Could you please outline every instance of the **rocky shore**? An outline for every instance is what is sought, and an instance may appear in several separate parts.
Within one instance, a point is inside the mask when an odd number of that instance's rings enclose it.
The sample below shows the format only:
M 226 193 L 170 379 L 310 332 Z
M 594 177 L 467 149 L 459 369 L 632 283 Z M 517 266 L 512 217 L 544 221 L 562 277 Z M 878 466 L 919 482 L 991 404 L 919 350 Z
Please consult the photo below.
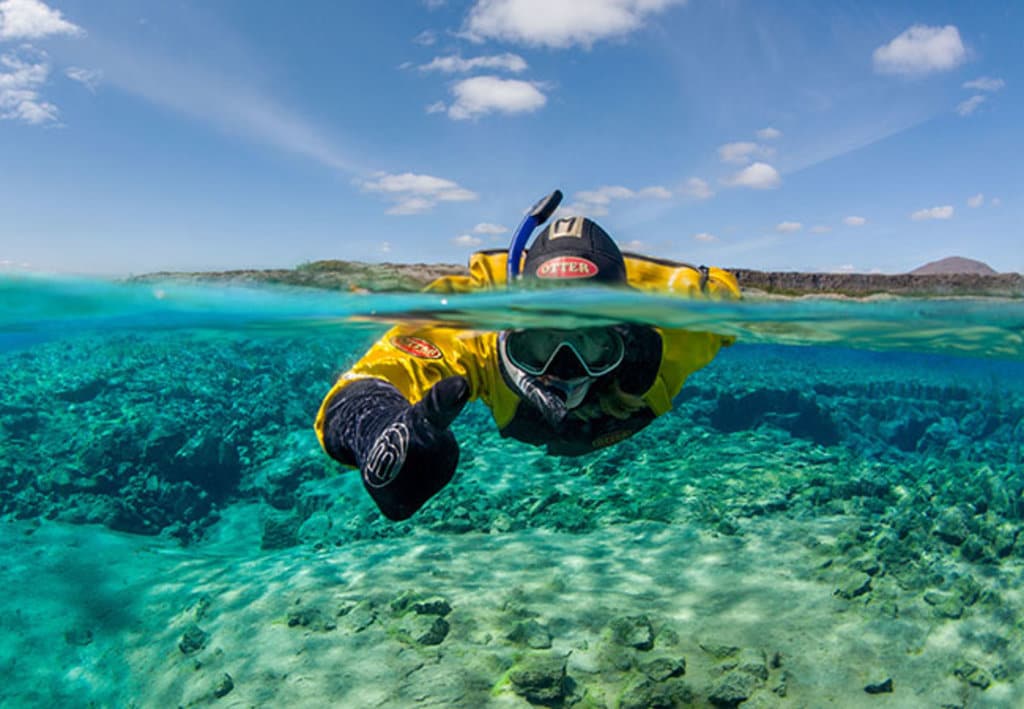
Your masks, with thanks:
M 994 274 L 966 273 L 951 273 L 924 275 L 910 274 L 884 275 L 880 274 L 775 272 L 731 268 L 744 290 L 791 296 L 832 294 L 860 297 L 879 294 L 922 297 L 941 296 L 969 296 L 1024 297 L 1024 275 L 1013 273 Z M 466 267 L 452 264 L 416 264 L 372 263 L 333 260 L 313 262 L 291 269 L 180 273 L 162 272 L 131 277 L 130 281 L 148 282 L 166 280 L 200 282 L 266 283 L 347 291 L 360 290 L 375 292 L 415 292 L 439 276 L 468 273 Z

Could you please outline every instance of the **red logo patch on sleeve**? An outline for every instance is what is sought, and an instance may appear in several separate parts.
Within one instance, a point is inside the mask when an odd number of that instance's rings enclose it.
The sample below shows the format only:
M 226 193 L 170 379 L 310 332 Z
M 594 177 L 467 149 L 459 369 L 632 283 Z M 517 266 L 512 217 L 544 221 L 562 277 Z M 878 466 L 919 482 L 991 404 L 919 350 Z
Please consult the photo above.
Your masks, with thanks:
M 424 339 L 418 337 L 404 336 L 396 336 L 390 339 L 390 344 L 399 350 L 417 358 L 430 359 L 441 359 L 443 355 L 439 349 L 432 343 Z
M 535 273 L 538 278 L 547 279 L 574 279 L 589 278 L 597 275 L 599 270 L 596 264 L 584 258 L 568 256 L 561 256 L 546 261 L 538 266 Z

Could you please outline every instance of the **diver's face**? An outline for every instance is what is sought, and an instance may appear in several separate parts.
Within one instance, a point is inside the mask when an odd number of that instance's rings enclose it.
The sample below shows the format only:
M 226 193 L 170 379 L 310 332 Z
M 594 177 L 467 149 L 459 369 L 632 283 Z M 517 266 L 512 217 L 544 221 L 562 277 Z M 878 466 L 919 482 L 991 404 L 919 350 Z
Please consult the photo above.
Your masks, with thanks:
M 624 357 L 624 344 L 618 332 L 610 328 L 585 328 L 573 330 L 549 329 L 534 329 L 515 331 L 509 334 L 507 342 L 507 352 L 513 364 L 529 374 L 540 377 L 547 375 L 563 380 L 584 377 L 597 377 L 607 373 L 619 365 Z

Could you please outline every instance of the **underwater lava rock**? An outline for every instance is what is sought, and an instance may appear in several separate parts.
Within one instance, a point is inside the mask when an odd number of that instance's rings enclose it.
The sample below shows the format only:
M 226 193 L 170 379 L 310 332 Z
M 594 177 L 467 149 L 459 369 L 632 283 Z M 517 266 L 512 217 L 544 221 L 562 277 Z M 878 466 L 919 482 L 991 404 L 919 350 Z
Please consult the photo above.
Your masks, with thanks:
M 687 684 L 678 680 L 672 680 L 664 682 L 655 681 L 646 677 L 636 681 L 627 687 L 621 696 L 618 703 L 618 709 L 671 709 L 681 706 L 691 705 L 694 699 L 694 694 Z
M 646 651 L 652 649 L 654 644 L 654 632 L 649 618 L 645 615 L 614 618 L 608 625 L 609 638 L 614 644 Z
M 222 698 L 231 692 L 234 688 L 234 682 L 232 678 L 228 673 L 224 673 L 215 686 L 213 692 L 214 697 L 218 698 Z
M 510 641 L 519 645 L 524 645 L 533 649 L 547 649 L 551 647 L 552 643 L 552 638 L 550 633 L 547 628 L 535 620 L 529 619 L 525 621 L 518 622 L 510 633 L 505 637 Z
M 937 618 L 958 619 L 962 617 L 964 612 L 964 605 L 955 594 L 941 591 L 929 591 L 924 594 L 924 601 L 929 605 L 933 607 L 933 613 Z
M 707 654 L 717 660 L 724 660 L 735 656 L 741 649 L 737 646 L 712 642 L 701 642 L 697 645 Z
M 337 627 L 336 622 L 326 613 L 318 607 L 310 606 L 306 606 L 290 610 L 287 615 L 287 623 L 289 627 L 300 627 L 307 628 L 314 631 L 323 632 L 333 630 Z
M 289 514 L 285 515 L 267 513 L 264 518 L 261 542 L 261 549 L 266 551 L 290 548 L 300 543 L 299 532 L 301 521 L 297 516 Z
M 684 675 L 686 670 L 686 665 L 685 658 L 674 658 L 662 657 L 639 665 L 638 669 L 650 679 L 656 682 L 661 682 L 667 679 Z
M 958 546 L 964 542 L 970 534 L 970 525 L 971 511 L 964 505 L 957 505 L 946 508 L 935 522 L 933 533 L 945 542 Z
M 993 683 L 993 677 L 989 671 L 967 660 L 962 660 L 953 668 L 953 673 L 956 677 L 970 685 L 985 690 Z
M 850 569 L 842 573 L 837 581 L 834 591 L 834 595 L 847 600 L 853 599 L 866 593 L 871 590 L 871 576 L 861 571 Z
M 445 598 L 438 596 L 434 596 L 411 602 L 409 607 L 415 613 L 421 615 L 429 615 L 446 616 L 451 612 L 452 608 L 450 604 Z
M 509 670 L 508 677 L 514 692 L 534 704 L 556 706 L 565 698 L 567 691 L 566 657 L 554 654 L 529 654 Z
M 893 693 L 893 681 L 891 678 L 887 678 L 880 682 L 867 684 L 864 688 L 864 691 L 869 694 Z
M 763 651 L 749 648 L 744 648 L 740 652 L 737 658 L 736 670 L 749 674 L 763 680 L 767 680 L 769 673 L 766 656 Z
M 76 625 L 65 629 L 63 636 L 66 643 L 73 646 L 87 646 L 93 642 L 93 633 L 91 629 L 80 625 Z
M 450 630 L 450 624 L 443 617 L 436 615 L 422 615 L 414 613 L 408 613 L 398 618 L 391 626 L 391 629 L 399 640 L 408 644 L 431 646 L 440 644 L 447 636 Z
M 708 694 L 708 700 L 716 706 L 731 709 L 745 701 L 761 686 L 762 682 L 759 678 L 751 674 L 737 670 L 728 672 L 713 685 Z
M 190 623 L 186 627 L 178 644 L 178 648 L 183 654 L 188 655 L 194 654 L 205 647 L 209 639 L 209 634 L 203 630 L 195 623 Z
M 339 609 L 338 617 L 343 617 L 342 623 L 347 630 L 353 633 L 357 633 L 361 632 L 367 628 L 377 620 L 377 614 L 371 602 L 363 600 L 358 602 L 353 606 L 346 605 Z

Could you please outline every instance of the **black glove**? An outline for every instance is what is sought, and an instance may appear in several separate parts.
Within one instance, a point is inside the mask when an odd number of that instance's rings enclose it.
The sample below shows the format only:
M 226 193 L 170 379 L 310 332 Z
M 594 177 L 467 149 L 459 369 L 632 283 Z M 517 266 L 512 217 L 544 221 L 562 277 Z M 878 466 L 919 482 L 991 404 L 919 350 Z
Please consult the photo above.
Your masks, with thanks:
M 347 464 L 355 464 L 361 471 L 364 485 L 384 515 L 393 520 L 407 519 L 452 479 L 459 457 L 458 443 L 448 428 L 469 400 L 470 388 L 465 378 L 457 376 L 444 379 L 433 387 L 414 407 L 389 383 L 376 379 L 359 380 L 345 387 L 329 404 L 324 430 L 325 447 L 333 457 Z

